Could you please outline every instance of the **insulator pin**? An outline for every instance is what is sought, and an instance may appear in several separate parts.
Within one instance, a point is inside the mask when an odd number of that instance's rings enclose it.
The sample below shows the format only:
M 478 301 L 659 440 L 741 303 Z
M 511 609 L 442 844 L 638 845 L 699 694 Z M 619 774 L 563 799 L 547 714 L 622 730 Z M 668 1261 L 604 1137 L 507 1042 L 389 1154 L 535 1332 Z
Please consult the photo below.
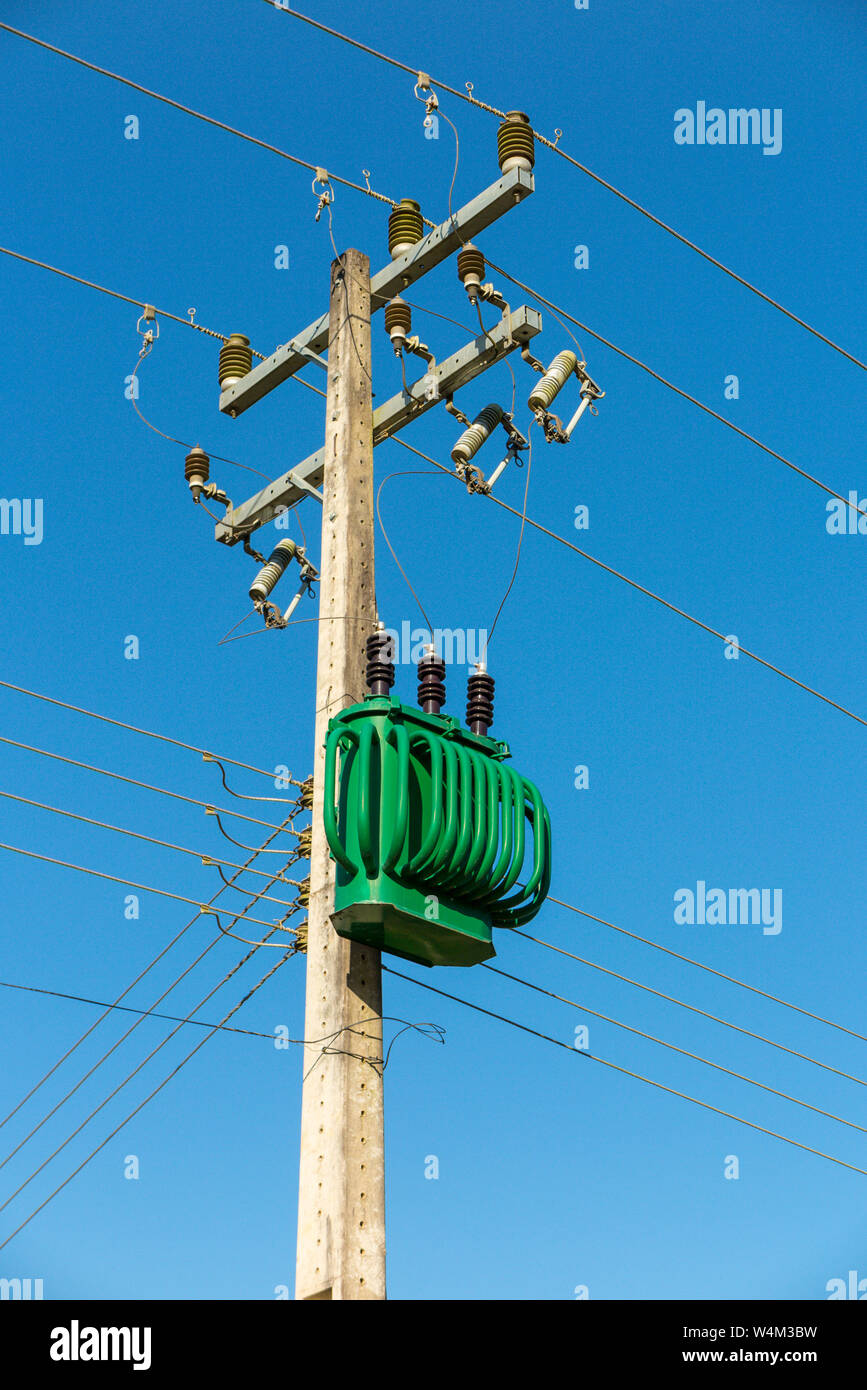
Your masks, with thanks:
M 479 450 L 502 419 L 504 412 L 499 405 L 493 403 L 486 406 L 476 417 L 471 426 L 467 428 L 459 438 L 451 452 L 452 461 L 459 465 L 467 463 Z
M 395 679 L 392 637 L 381 627 L 366 640 L 366 683 L 373 696 L 388 696 Z
M 529 396 L 528 405 L 534 411 L 547 411 L 557 394 L 576 371 L 578 363 L 575 353 L 570 350 L 564 350 L 556 356 Z
M 397 258 L 423 238 L 424 226 L 419 203 L 409 198 L 404 198 L 393 208 L 388 220 L 388 245 L 392 258 Z
M 486 736 L 494 716 L 494 680 L 487 671 L 477 671 L 468 678 L 467 695 L 467 725 L 472 733 Z
M 418 704 L 425 713 L 438 715 L 445 702 L 446 694 L 445 682 L 446 668 L 444 661 L 431 649 L 424 654 L 418 663 Z
M 277 544 L 268 561 L 259 572 L 250 587 L 249 596 L 254 602 L 265 602 L 290 562 L 297 555 L 297 544 L 289 539 L 284 539 Z
M 226 390 L 245 376 L 252 370 L 252 351 L 249 338 L 237 332 L 229 336 L 219 353 L 219 382 L 221 390 Z
M 497 136 L 498 157 L 501 171 L 504 175 L 514 168 L 521 168 L 529 172 L 533 168 L 535 160 L 533 132 L 528 114 L 520 111 L 509 111 L 498 129 Z

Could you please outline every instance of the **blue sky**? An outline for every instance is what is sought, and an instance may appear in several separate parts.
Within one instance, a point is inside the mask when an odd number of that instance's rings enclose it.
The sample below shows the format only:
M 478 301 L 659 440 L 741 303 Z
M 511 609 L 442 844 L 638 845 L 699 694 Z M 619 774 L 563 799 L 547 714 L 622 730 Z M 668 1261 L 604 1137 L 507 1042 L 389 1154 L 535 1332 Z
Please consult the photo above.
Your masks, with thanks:
M 498 735 L 545 794 L 554 826 L 555 896 L 842 1023 L 862 1029 L 864 728 L 766 671 L 536 531 L 526 531 L 518 578 L 491 645 Z M 386 1076 L 389 1293 L 396 1298 L 614 1298 L 825 1298 L 828 1280 L 867 1270 L 866 1178 L 388 976 L 385 1013 L 446 1028 L 444 1048 L 410 1032 L 397 1042 Z M 542 7 L 445 1 L 434 9 L 310 3 L 309 13 L 502 108 L 520 107 L 575 156 L 857 355 L 863 321 L 865 16 L 857 3 L 643 4 L 546 0 Z M 181 449 L 144 428 L 123 393 L 139 351 L 135 308 L 3 257 L 3 496 L 44 499 L 42 545 L 2 535 L 2 679 L 263 767 L 310 771 L 316 623 L 218 646 L 243 613 L 253 562 L 213 542 L 209 520 L 189 504 Z M 332 249 L 305 170 L 3 33 L 3 245 L 224 332 L 243 331 L 266 354 L 325 310 Z M 535 519 L 864 716 L 863 535 L 829 536 L 824 494 L 581 332 L 588 370 L 607 395 L 567 448 L 535 444 L 528 510 Z M 46 1297 L 267 1298 L 293 1281 L 301 1056 L 260 1038 L 221 1033 L 0 1254 L 0 1276 L 43 1277 Z M 864 380 L 859 370 L 548 151 L 538 150 L 535 195 L 478 240 L 493 260 L 843 494 L 867 495 Z M 336 172 L 445 218 L 456 147 L 448 125 L 426 140 L 411 78 L 252 0 L 131 7 L 4 5 L 2 19 Z M 588 1016 L 593 1008 L 858 1123 L 859 1087 L 529 942 L 500 935 L 497 964 L 580 1003 L 578 1011 L 480 970 L 424 972 L 425 981 L 568 1042 L 589 1023 L 591 1053 L 866 1168 L 861 1134 Z M 143 893 L 139 921 L 124 919 L 124 886 L 2 852 L 2 980 L 112 1000 L 192 915 L 186 905 Z M 388 534 L 437 627 L 488 628 L 514 566 L 517 520 L 440 478 L 397 477 L 381 493 Z M 163 431 L 276 476 L 319 445 L 323 404 L 290 381 L 234 423 L 217 412 L 216 342 L 167 319 L 141 374 L 141 410 Z M 864 1079 L 867 1046 L 549 903 L 531 928 L 539 937 Z M 226 799 L 215 771 L 192 754 L 0 689 L 3 735 L 206 801 Z M 3 745 L 0 789 L 233 860 L 202 810 Z M 3 841 L 203 901 L 220 883 L 193 859 L 2 799 Z M 95 1018 L 89 1005 L 3 989 L 0 1119 Z M 184 1028 L 0 1216 L 2 1239 L 150 1092 L 201 1037 Z M 4 1170 L 16 1187 L 167 1034 L 171 1025 L 147 1019 Z M 674 893 L 697 884 L 782 890 L 782 930 L 674 923 Z M 674 112 L 697 105 L 782 110 L 782 147 L 676 145 Z M 111 1017 L 0 1132 L 1 1159 L 130 1025 Z M 455 201 L 463 204 L 497 177 L 494 119 L 443 95 L 461 137 Z M 235 1019 L 240 1027 L 303 1036 L 303 960 L 291 960 Z M 335 240 L 387 261 L 386 207 L 338 186 L 333 211 Z M 234 965 L 243 948 L 222 941 L 160 1007 L 184 1015 Z M 145 1010 L 213 936 L 201 921 L 129 997 Z M 452 261 L 416 285 L 412 301 L 473 326 Z M 378 547 L 377 594 L 388 626 L 422 620 L 385 546 Z M 405 437 L 447 464 L 456 423 L 439 408 Z M 199 1015 L 216 1022 L 274 961 L 264 949 Z M 380 316 L 372 328 L 377 399 L 400 389 Z M 459 327 L 418 313 L 414 325 L 441 359 L 466 341 Z M 462 393 L 468 414 L 512 391 L 501 365 Z M 238 501 L 256 488 L 251 475 L 214 462 L 211 475 Z M 417 465 L 395 443 L 376 449 L 376 478 Z M 537 352 L 548 360 L 570 341 L 546 312 Z M 266 779 L 234 769 L 230 785 L 248 794 L 274 794 Z M 509 470 L 497 489 L 520 507 L 524 476 Z M 465 670 L 452 671 L 447 709 L 462 710 Z M 516 357 L 520 425 L 533 378 Z M 319 519 L 311 500 L 300 513 L 315 554 Z M 396 689 L 411 702 L 415 674 L 402 667 Z M 128 1154 L 139 1157 L 139 1181 L 123 1178 Z M 589 530 L 574 530 L 576 506 L 589 507 Z M 139 637 L 139 660 L 123 658 L 128 635 Z M 575 269 L 575 246 L 589 247 L 589 268 Z

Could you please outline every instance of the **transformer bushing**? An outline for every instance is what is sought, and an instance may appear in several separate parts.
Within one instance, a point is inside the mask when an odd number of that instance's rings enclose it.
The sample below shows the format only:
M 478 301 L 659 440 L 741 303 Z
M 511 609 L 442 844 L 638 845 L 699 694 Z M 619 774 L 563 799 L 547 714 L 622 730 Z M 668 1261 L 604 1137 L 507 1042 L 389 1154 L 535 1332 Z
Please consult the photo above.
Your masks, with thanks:
M 485 671 L 477 671 L 468 679 L 466 719 L 469 729 L 475 734 L 487 735 L 489 729 L 493 722 L 494 712 L 494 678 Z
M 446 694 L 445 682 L 446 668 L 444 661 L 431 650 L 424 654 L 418 663 L 418 687 L 417 696 L 419 705 L 424 712 L 430 714 L 439 714 L 445 702 Z
M 372 695 L 381 696 L 388 696 L 395 679 L 393 657 L 392 638 L 381 628 L 366 640 L 366 683 Z

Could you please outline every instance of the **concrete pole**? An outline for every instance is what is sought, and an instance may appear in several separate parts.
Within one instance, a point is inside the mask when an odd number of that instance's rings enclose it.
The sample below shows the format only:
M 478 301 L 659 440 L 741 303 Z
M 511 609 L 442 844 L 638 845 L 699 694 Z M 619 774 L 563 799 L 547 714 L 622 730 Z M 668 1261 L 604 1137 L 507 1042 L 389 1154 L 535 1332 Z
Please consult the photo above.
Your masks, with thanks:
M 325 841 L 322 808 L 324 742 L 328 721 L 338 710 L 364 698 L 365 640 L 375 629 L 372 412 L 369 259 L 350 249 L 331 266 L 329 362 L 327 386 L 315 742 L 313 820 L 308 927 L 305 1039 L 324 1039 L 344 1028 L 331 1042 L 334 1052 L 323 1052 L 324 1041 L 304 1046 L 296 1299 L 385 1299 L 384 1144 L 380 952 L 338 937 L 329 920 L 334 907 L 335 867 Z

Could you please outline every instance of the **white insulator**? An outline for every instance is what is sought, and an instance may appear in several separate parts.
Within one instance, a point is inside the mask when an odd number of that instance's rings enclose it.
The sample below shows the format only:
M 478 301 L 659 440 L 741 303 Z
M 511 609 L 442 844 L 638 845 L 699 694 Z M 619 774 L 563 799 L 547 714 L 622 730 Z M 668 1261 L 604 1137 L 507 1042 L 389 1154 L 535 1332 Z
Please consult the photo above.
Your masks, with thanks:
M 256 602 L 263 602 L 269 596 L 290 562 L 297 553 L 296 543 L 288 538 L 278 543 L 267 562 L 258 573 L 249 590 L 250 599 Z
M 528 406 L 535 411 L 548 409 L 559 392 L 577 368 L 577 356 L 570 350 L 564 350 L 556 356 L 528 398 Z
M 451 459 L 457 464 L 466 464 L 478 451 L 502 419 L 505 411 L 498 405 L 493 403 L 486 406 L 476 417 L 472 424 L 462 433 L 451 452 Z
M 581 399 L 581 403 L 564 431 L 568 439 L 570 437 L 574 429 L 584 412 L 592 404 L 592 397 L 588 394 L 584 394 Z

